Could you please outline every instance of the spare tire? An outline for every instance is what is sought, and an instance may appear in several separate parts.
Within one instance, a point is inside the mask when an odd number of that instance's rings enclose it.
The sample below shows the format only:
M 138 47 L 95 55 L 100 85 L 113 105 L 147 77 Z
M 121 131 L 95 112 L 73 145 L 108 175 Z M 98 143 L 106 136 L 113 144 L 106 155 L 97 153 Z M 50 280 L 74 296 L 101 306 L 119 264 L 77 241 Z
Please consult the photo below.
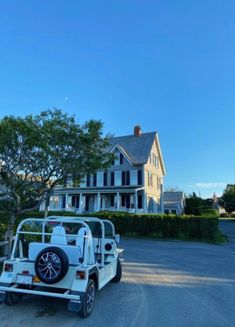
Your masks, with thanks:
M 53 284 L 59 282 L 66 274 L 68 270 L 69 266 L 69 261 L 67 256 L 65 252 L 61 249 L 57 247 L 48 247 L 39 252 L 35 262 L 35 270 L 36 274 L 40 280 L 44 283 L 49 284 Z

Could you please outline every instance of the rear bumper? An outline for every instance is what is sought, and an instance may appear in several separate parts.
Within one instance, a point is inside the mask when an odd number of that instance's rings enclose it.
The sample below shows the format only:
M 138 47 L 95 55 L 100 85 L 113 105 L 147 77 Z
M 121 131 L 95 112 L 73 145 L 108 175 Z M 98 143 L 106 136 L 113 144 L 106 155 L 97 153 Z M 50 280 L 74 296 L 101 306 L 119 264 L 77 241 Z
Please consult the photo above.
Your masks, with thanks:
M 34 289 L 22 289 L 17 287 L 17 285 L 7 286 L 2 286 L 1 284 L 0 289 L 0 300 L 4 297 L 6 292 L 12 292 L 16 293 L 27 294 L 43 296 L 58 298 L 60 298 L 70 300 L 74 300 L 79 303 L 81 302 L 81 296 L 77 294 L 70 294 L 70 290 L 65 291 L 64 293 L 60 293 L 44 291 L 40 290 L 41 291 Z

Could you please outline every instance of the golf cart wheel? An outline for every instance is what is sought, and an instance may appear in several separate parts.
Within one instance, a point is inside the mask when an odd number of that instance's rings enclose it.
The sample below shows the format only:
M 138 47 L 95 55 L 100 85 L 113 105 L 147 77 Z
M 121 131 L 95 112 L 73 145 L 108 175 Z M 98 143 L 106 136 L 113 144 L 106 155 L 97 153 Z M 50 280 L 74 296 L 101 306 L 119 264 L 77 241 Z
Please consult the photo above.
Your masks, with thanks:
M 22 297 L 22 294 L 18 293 L 10 292 L 6 292 L 5 299 L 4 301 L 6 305 L 13 305 L 19 303 Z
M 69 266 L 69 261 L 67 256 L 65 252 L 61 249 L 57 247 L 50 247 L 43 249 L 38 255 L 35 262 L 35 270 L 36 274 L 40 280 L 44 283 L 49 284 L 53 284 L 58 282 L 63 279 L 66 274 L 67 274 Z
M 93 309 L 95 300 L 95 293 L 96 289 L 95 288 L 95 284 L 93 280 L 91 278 L 88 282 L 87 288 L 83 298 L 82 307 L 79 313 L 80 317 L 84 318 L 88 317 L 91 313 Z
M 122 268 L 121 263 L 119 258 L 118 257 L 117 264 L 117 268 L 115 277 L 112 279 L 112 282 L 119 282 L 121 280 L 122 274 Z

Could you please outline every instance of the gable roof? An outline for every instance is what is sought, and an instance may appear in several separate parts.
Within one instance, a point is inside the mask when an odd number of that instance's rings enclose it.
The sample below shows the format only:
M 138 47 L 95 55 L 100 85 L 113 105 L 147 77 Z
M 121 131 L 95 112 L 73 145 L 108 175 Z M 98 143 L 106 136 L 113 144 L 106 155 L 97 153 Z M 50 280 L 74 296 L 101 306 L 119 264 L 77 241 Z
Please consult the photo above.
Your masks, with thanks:
M 164 194 L 164 203 L 176 203 L 181 201 L 184 200 L 184 193 L 181 191 L 165 191 Z
M 117 146 L 121 150 L 126 157 L 131 161 L 133 165 L 139 165 L 146 164 L 148 160 L 154 141 L 156 140 L 158 146 L 160 158 L 162 165 L 164 173 L 165 170 L 161 153 L 159 141 L 157 136 L 157 132 L 150 132 L 148 133 L 143 133 L 139 136 L 131 135 L 126 136 L 114 137 L 109 138 L 110 147 L 106 151 L 110 152 L 114 150 Z

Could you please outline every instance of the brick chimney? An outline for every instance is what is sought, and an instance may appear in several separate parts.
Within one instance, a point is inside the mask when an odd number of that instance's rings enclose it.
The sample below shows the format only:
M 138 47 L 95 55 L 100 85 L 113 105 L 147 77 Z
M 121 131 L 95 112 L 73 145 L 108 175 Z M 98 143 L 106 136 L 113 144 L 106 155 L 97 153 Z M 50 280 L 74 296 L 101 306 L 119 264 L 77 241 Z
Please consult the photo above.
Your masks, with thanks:
M 138 125 L 134 127 L 134 136 L 139 137 L 141 134 L 141 127 Z

